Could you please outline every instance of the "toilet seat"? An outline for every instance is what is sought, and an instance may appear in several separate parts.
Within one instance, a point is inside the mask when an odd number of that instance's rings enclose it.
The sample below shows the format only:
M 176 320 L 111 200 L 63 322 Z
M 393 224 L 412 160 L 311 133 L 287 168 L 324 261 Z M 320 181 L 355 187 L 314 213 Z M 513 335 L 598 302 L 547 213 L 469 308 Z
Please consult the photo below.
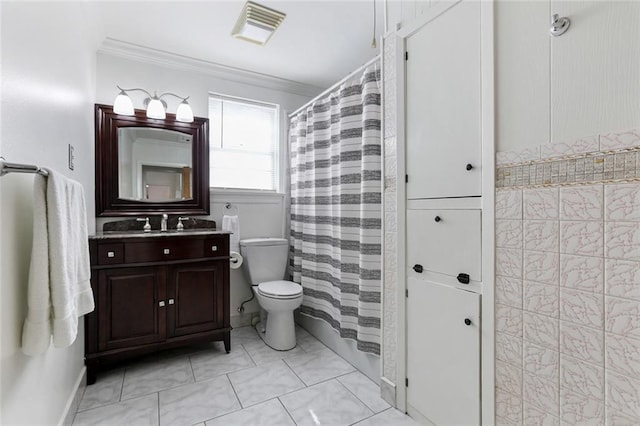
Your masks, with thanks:
M 275 281 L 271 281 L 258 284 L 258 292 L 265 297 L 277 299 L 290 299 L 299 297 L 303 294 L 302 286 L 291 281 L 279 280 Z

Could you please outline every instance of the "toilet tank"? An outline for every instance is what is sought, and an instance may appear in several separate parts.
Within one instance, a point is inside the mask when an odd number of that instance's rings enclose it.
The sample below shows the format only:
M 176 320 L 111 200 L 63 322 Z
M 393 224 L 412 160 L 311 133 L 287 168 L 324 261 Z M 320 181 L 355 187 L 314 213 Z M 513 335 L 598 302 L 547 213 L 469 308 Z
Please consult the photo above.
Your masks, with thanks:
M 255 238 L 251 239 L 245 239 L 240 241 L 240 249 L 241 253 L 244 258 L 243 269 L 248 282 L 254 285 L 264 282 L 284 279 L 287 267 L 287 263 L 289 247 L 289 240 L 281 238 Z

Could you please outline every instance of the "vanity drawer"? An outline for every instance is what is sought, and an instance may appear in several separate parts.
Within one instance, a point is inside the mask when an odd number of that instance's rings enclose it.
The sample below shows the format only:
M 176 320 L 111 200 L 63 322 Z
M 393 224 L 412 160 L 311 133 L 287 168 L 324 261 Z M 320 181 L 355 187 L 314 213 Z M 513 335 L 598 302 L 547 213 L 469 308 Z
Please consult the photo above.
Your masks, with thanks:
M 122 243 L 104 243 L 98 245 L 98 264 L 103 265 L 107 265 L 118 264 L 123 263 L 124 259 L 124 248 Z
M 222 235 L 208 238 L 204 240 L 204 257 L 210 257 L 227 256 L 229 253 L 229 248 L 228 243 L 229 239 Z
M 192 240 L 162 239 L 158 241 L 130 242 L 125 245 L 125 263 L 136 263 L 198 258 L 203 258 L 203 251 L 202 240 Z

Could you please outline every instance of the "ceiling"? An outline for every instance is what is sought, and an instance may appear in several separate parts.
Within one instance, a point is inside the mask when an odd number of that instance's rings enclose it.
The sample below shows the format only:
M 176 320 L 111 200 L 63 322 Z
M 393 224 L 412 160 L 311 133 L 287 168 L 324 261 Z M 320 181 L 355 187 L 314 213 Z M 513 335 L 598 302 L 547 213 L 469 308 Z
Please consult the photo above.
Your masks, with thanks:
M 383 31 L 383 0 L 350 0 L 345 1 L 299 0 L 278 1 L 272 0 L 253 0 L 263 5 L 282 12 L 287 15 L 280 27 L 264 47 L 231 37 L 231 31 L 244 5 L 245 0 L 211 0 L 207 1 L 140 1 L 107 1 L 98 3 L 106 37 L 117 40 L 213 63 L 268 75 L 321 88 L 327 88 L 379 53 L 379 38 Z M 378 48 L 371 48 L 374 29 L 374 1 L 376 9 L 376 36 Z

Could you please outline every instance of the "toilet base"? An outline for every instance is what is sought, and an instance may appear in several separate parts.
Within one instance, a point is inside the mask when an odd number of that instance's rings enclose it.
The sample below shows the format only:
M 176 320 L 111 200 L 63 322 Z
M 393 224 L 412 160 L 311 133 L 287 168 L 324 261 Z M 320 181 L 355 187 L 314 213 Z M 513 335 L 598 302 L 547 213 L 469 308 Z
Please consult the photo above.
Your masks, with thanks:
M 256 329 L 258 334 L 267 346 L 279 351 L 287 351 L 295 348 L 296 344 L 295 328 L 295 324 L 293 320 L 293 312 L 277 312 L 275 313 L 268 313 L 266 321 L 266 328 L 263 322 L 256 324 Z M 265 328 L 264 332 L 260 331 Z
M 283 351 L 294 349 L 296 345 L 295 325 L 293 312 L 301 305 L 303 297 L 302 293 L 298 296 L 291 298 L 273 298 L 264 296 L 254 285 L 252 287 L 261 309 L 260 322 L 256 326 L 256 330 L 260 331 L 264 330 L 263 341 L 270 347 L 276 350 Z

